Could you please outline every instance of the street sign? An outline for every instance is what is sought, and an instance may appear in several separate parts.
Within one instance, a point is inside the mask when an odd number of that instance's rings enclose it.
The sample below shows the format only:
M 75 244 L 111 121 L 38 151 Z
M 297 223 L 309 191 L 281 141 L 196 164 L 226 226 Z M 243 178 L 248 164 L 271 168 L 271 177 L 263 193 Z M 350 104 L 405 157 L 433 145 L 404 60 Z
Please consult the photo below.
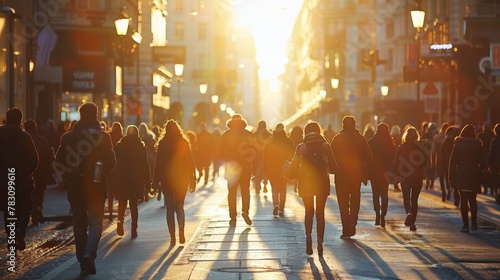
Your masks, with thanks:
M 427 114 L 440 114 L 440 108 L 442 92 L 442 82 L 435 82 L 429 81 L 431 82 L 420 82 L 420 94 L 423 98 L 424 104 L 424 112 Z
M 500 43 L 495 43 L 497 44 L 490 44 L 490 55 L 491 65 L 491 69 L 500 69 Z
M 432 82 L 428 82 L 424 87 L 422 92 L 424 96 L 431 95 L 438 95 L 439 93 L 439 91 L 435 84 Z

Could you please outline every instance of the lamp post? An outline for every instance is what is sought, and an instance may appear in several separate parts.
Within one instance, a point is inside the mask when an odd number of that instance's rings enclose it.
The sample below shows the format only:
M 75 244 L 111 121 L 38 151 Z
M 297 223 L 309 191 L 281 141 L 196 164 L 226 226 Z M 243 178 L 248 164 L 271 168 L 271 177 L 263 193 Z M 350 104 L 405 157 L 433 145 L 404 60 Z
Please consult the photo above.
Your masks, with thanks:
M 15 11 L 13 8 L 6 6 L 1 7 L 1 12 L 6 15 L 7 37 L 7 41 L 8 41 L 6 50 L 7 54 L 6 56 L 7 76 L 8 108 L 15 107 L 15 84 L 14 61 L 14 23 Z
M 124 39 L 123 39 L 127 34 L 130 21 L 130 17 L 122 11 L 119 16 L 115 21 L 115 27 L 117 35 L 120 37 L 119 56 L 118 66 L 120 66 L 116 68 L 116 95 L 121 96 L 122 108 L 121 106 L 122 123 L 125 124 L 125 98 L 123 94 L 123 76 L 124 56 L 125 52 Z
M 174 73 L 176 77 L 177 83 L 177 88 L 179 108 L 179 120 L 180 124 L 182 124 L 183 106 L 182 107 L 181 96 L 181 78 L 183 74 L 184 68 L 184 64 L 175 64 L 174 67 Z
M 417 41 L 417 93 L 416 106 L 417 112 L 416 117 L 418 127 L 420 124 L 420 42 L 420 33 L 421 29 L 424 25 L 425 13 L 424 11 L 418 8 L 416 10 L 412 10 L 411 13 L 411 17 L 413 26 L 416 30 L 415 40 Z
M 384 97 L 388 96 L 389 91 L 389 87 L 385 85 L 383 86 L 381 86 L 381 95 Z
M 206 83 L 201 83 L 199 86 L 199 90 L 202 98 L 202 102 L 205 105 L 204 116 L 202 116 L 202 120 L 206 122 L 209 118 L 209 105 L 205 98 L 207 92 L 208 86 Z

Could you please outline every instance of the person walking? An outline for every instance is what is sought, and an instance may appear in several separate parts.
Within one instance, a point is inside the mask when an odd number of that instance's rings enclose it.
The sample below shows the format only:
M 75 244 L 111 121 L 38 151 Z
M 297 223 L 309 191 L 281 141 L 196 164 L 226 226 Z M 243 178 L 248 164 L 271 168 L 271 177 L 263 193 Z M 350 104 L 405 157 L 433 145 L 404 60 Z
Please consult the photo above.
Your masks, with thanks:
M 491 175 L 492 181 L 492 193 L 495 197 L 496 204 L 500 204 L 500 123 L 497 123 L 494 127 L 494 134 L 495 136 L 492 140 L 490 144 L 490 149 L 488 155 L 488 168 Z
M 108 191 L 107 196 L 108 218 L 109 222 L 113 221 L 113 208 L 116 191 L 117 186 L 115 186 L 115 178 L 113 178 L 113 173 L 109 175 L 111 176 L 108 180 L 108 184 L 107 189 Z M 111 127 L 111 132 L 110 130 L 109 134 L 111 138 L 113 149 L 115 149 L 117 143 L 122 139 L 123 135 L 123 128 L 120 122 L 114 122 Z
M 405 225 L 408 226 L 411 231 L 416 231 L 415 223 L 418 211 L 418 198 L 422 188 L 424 176 L 424 169 L 428 162 L 429 157 L 425 151 L 425 147 L 426 143 L 419 142 L 419 135 L 417 129 L 411 126 L 409 126 L 403 135 L 403 142 L 397 149 L 395 163 L 396 169 L 401 180 L 403 197 L 403 203 L 406 214 Z
M 118 208 L 118 214 L 117 233 L 120 237 L 124 235 L 124 214 L 128 203 L 131 215 L 131 238 L 137 238 L 138 216 L 138 209 L 137 207 L 139 199 L 144 200 L 148 193 L 151 185 L 150 176 L 150 170 L 147 155 L 146 147 L 139 137 L 138 128 L 134 125 L 129 125 L 126 134 L 116 145 L 114 151 L 115 151 L 117 164 L 113 174 L 116 197 L 119 203 Z
M 80 119 L 71 130 L 63 135 L 56 156 L 56 168 L 64 173 L 68 199 L 71 206 L 73 217 L 73 224 L 77 260 L 80 261 L 81 275 L 96 274 L 95 260 L 97 255 L 97 251 L 103 228 L 102 224 L 104 216 L 104 206 L 107 192 L 105 179 L 107 174 L 116 166 L 116 160 L 109 134 L 102 130 L 101 126 L 97 119 L 98 106 L 94 103 L 86 103 L 79 106 Z
M 431 159 L 431 168 L 435 170 L 435 174 L 439 179 L 441 189 L 442 199 L 443 202 L 446 201 L 447 191 L 448 188 L 447 183 L 447 170 L 444 169 L 447 165 L 444 158 L 443 160 L 442 148 L 443 144 L 446 139 L 446 131 L 450 124 L 444 122 L 441 126 L 440 132 L 434 136 L 433 143 L 432 142 L 430 161 Z
M 460 207 L 463 224 L 460 232 L 469 232 L 469 208 L 471 213 L 472 230 L 478 230 L 477 217 L 477 195 L 481 190 L 481 174 L 485 167 L 485 160 L 482 151 L 482 143 L 480 139 L 476 138 L 475 127 L 469 124 L 461 130 L 459 137 L 455 139 L 454 146 L 451 155 L 449 167 L 449 175 L 450 181 L 453 187 L 459 189 L 460 199 Z
M 298 144 L 302 142 L 304 138 L 303 133 L 303 128 L 299 126 L 294 126 L 291 131 L 289 136 L 292 141 L 294 145 L 294 149 L 296 148 Z M 298 193 L 298 182 L 295 178 L 294 180 L 292 180 L 294 187 L 294 192 L 297 193 Z
M 273 211 L 273 215 L 283 217 L 284 215 L 284 208 L 286 200 L 287 190 L 287 180 L 282 173 L 282 167 L 286 160 L 291 160 L 295 149 L 292 140 L 287 137 L 283 124 L 279 123 L 276 127 L 272 135 L 266 143 L 263 152 L 263 167 L 265 176 L 270 180 L 272 189 Z
M 31 218 L 32 224 L 36 226 L 40 223 L 44 223 L 45 219 L 42 212 L 45 193 L 46 188 L 49 183 L 53 181 L 53 169 L 52 165 L 54 161 L 54 154 L 52 149 L 46 139 L 38 135 L 36 123 L 34 120 L 27 120 L 24 125 L 25 131 L 29 133 L 32 139 L 37 151 L 39 162 L 38 166 L 34 173 L 34 177 L 35 187 L 32 194 L 33 206 L 31 213 Z
M 394 144 L 396 148 L 400 146 L 402 144 L 402 140 L 401 129 L 399 125 L 394 125 L 391 127 L 391 131 L 390 134 L 392 138 Z M 393 190 L 399 192 L 401 191 L 401 189 L 399 185 L 399 182 L 395 182 L 393 185 Z
M 230 220 L 229 225 L 236 226 L 236 214 L 237 216 L 236 206 L 237 190 L 239 185 L 242 202 L 242 215 L 247 225 L 253 225 L 249 216 L 250 198 L 250 182 L 252 171 L 252 164 L 256 155 L 255 147 L 252 143 L 252 133 L 245 129 L 248 123 L 238 114 L 234 114 L 226 123 L 228 130 L 222 134 L 218 149 L 218 154 L 225 164 L 225 175 L 228 185 L 228 204 Z
M 217 152 L 215 152 L 212 157 L 213 165 L 213 180 L 215 180 L 215 178 L 219 176 L 220 168 L 221 167 L 223 162 Z M 212 134 L 214 139 L 214 143 L 215 143 L 214 147 L 219 147 L 220 140 L 222 135 L 221 131 L 217 128 L 213 130 Z
M 361 192 L 361 183 L 365 177 L 366 165 L 372 158 L 372 154 L 365 138 L 355 127 L 356 119 L 352 116 L 345 116 L 342 121 L 343 125 L 343 129 L 340 133 L 336 135 L 331 143 L 331 147 L 339 168 L 335 176 L 335 186 L 342 224 L 342 231 L 341 238 L 347 239 L 356 234 L 356 228 L 360 206 Z
M 495 136 L 493 131 L 489 122 L 485 122 L 482 127 L 482 130 L 477 134 L 477 138 L 478 138 L 482 141 L 483 147 L 483 156 L 487 162 L 489 153 L 491 141 Z M 492 179 L 491 173 L 487 172 L 488 173 L 482 174 L 485 176 L 482 176 L 481 184 L 484 188 L 483 192 L 481 193 L 487 194 L 488 192 L 488 188 L 490 189 L 490 193 L 493 194 Z
M 198 153 L 197 158 L 200 174 L 200 179 L 202 175 L 204 179 L 203 186 L 207 185 L 209 176 L 209 168 L 213 157 L 214 151 L 214 147 L 216 147 L 215 139 L 211 133 L 207 131 L 205 123 L 201 123 L 198 127 L 197 142 L 197 151 Z
M 188 189 L 192 194 L 196 189 L 195 167 L 189 141 L 185 133 L 176 121 L 169 119 L 166 123 L 159 141 L 154 170 L 153 185 L 155 189 L 161 189 L 165 199 L 166 205 L 166 214 L 167 224 L 170 236 L 170 246 L 176 246 L 175 225 L 175 216 L 176 216 L 179 229 L 179 243 L 185 244 L 185 235 L 184 235 L 185 221 L 184 202 Z
M 0 126 L 0 168 L 1 172 L 0 181 L 0 209 L 3 213 L 5 233 L 10 236 L 15 235 L 14 244 L 7 244 L 8 252 L 10 253 L 26 249 L 25 237 L 30 215 L 32 208 L 32 194 L 34 187 L 33 175 L 38 165 L 38 157 L 36 148 L 29 134 L 22 130 L 21 123 L 22 125 L 23 112 L 19 109 L 14 107 L 9 109 L 6 113 L 6 123 Z M 15 212 L 9 211 L 9 202 L 15 201 Z M 6 226 L 14 224 L 13 229 Z
M 255 147 L 256 155 L 254 158 L 253 167 L 253 181 L 256 194 L 259 195 L 263 183 L 263 193 L 267 193 L 267 178 L 264 173 L 263 167 L 263 163 L 262 159 L 264 146 L 267 140 L 272 134 L 267 130 L 267 126 L 266 121 L 262 120 L 258 122 L 257 130 L 253 134 L 253 143 Z
M 323 247 L 325 224 L 325 216 L 324 212 L 327 199 L 330 193 L 330 188 L 329 173 L 334 174 L 337 170 L 337 163 L 327 140 L 322 134 L 320 125 L 316 122 L 308 122 L 304 128 L 304 141 L 297 146 L 292 161 L 292 168 L 299 168 L 298 185 L 298 191 L 304 205 L 305 213 L 306 249 L 306 254 L 313 255 L 312 244 L 312 234 L 313 218 L 316 213 L 317 252 L 320 257 L 323 253 Z
M 395 157 L 396 147 L 393 143 L 389 131 L 389 126 L 384 123 L 380 123 L 377 127 L 376 133 L 374 135 L 368 142 L 370 148 L 372 152 L 373 158 L 367 165 L 368 173 L 368 177 L 371 183 L 373 199 L 373 203 L 375 214 L 375 225 L 380 225 L 381 227 L 385 227 L 385 217 L 387 213 L 388 205 L 388 181 L 386 177 L 386 173 L 389 169 Z

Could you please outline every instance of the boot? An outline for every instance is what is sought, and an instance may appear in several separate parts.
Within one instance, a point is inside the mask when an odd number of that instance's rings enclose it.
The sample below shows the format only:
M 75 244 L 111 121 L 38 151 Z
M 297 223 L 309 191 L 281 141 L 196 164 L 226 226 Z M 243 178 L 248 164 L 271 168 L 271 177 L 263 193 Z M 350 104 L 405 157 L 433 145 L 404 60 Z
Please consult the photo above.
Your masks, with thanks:
M 318 256 L 322 257 L 323 255 L 323 243 L 322 239 L 319 239 L 318 237 L 318 244 L 317 246 Z
M 172 247 L 176 245 L 176 241 L 175 232 L 170 232 L 170 246 Z
M 132 223 L 131 228 L 131 236 L 132 238 L 136 238 L 137 236 L 137 223 Z
M 385 215 L 382 215 L 380 218 L 380 226 L 383 228 L 385 228 Z
M 117 224 L 117 233 L 119 236 L 123 236 L 124 234 L 123 221 L 119 221 Z
M 180 244 L 184 244 L 185 242 L 184 227 L 180 227 L 179 230 L 179 240 Z
M 312 240 L 311 235 L 307 235 L 306 238 L 306 252 L 308 255 L 312 255 L 313 254 L 312 245 Z
M 377 210 L 376 212 L 375 225 L 380 225 L 380 217 L 381 219 L 380 214 Z

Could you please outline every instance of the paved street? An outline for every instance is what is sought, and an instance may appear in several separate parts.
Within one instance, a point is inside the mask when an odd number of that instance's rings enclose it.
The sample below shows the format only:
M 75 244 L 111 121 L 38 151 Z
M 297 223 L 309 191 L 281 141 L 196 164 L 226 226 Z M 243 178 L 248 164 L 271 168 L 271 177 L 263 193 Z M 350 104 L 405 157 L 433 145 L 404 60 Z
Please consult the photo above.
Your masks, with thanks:
M 499 206 L 495 204 L 491 196 L 480 195 L 480 212 L 485 212 L 478 232 L 460 233 L 461 221 L 459 212 L 451 202 L 442 203 L 437 190 L 423 191 L 420 200 L 420 209 L 416 224 L 419 230 L 412 232 L 405 226 L 400 192 L 390 191 L 389 212 L 385 229 L 374 226 L 370 186 L 362 186 L 362 204 L 357 234 L 350 240 L 340 240 L 341 228 L 336 196 L 332 195 L 327 203 L 327 222 L 324 258 L 306 255 L 303 220 L 303 209 L 300 198 L 290 188 L 284 218 L 272 217 L 271 193 L 252 196 L 251 216 L 254 223 L 248 227 L 240 217 L 236 227 L 228 227 L 225 180 L 219 179 L 205 187 L 199 187 L 196 193 L 188 195 L 186 201 L 186 244 L 170 248 L 163 203 L 154 200 L 141 204 L 137 239 L 130 239 L 130 221 L 126 220 L 125 235 L 121 237 L 116 235 L 116 226 L 106 221 L 97 261 L 97 275 L 85 277 L 91 279 L 357 279 L 497 279 L 500 275 L 500 239 Z M 68 246 L 55 246 L 63 254 L 52 248 L 56 257 L 44 252 L 48 265 L 38 258 L 39 265 L 32 267 L 29 271 L 39 269 L 36 274 L 31 273 L 15 274 L 16 278 L 31 279 L 79 279 L 79 265 L 74 256 L 70 227 L 59 231 L 65 233 Z M 61 217 L 52 219 L 65 220 L 68 211 L 64 193 L 61 189 L 49 189 L 45 210 L 47 217 L 51 213 L 58 213 Z M 51 241 L 58 232 L 44 225 L 29 229 L 40 235 L 46 234 Z M 41 251 L 29 248 L 21 253 L 21 257 Z M 2 270 L 3 278 L 13 278 L 8 274 Z

